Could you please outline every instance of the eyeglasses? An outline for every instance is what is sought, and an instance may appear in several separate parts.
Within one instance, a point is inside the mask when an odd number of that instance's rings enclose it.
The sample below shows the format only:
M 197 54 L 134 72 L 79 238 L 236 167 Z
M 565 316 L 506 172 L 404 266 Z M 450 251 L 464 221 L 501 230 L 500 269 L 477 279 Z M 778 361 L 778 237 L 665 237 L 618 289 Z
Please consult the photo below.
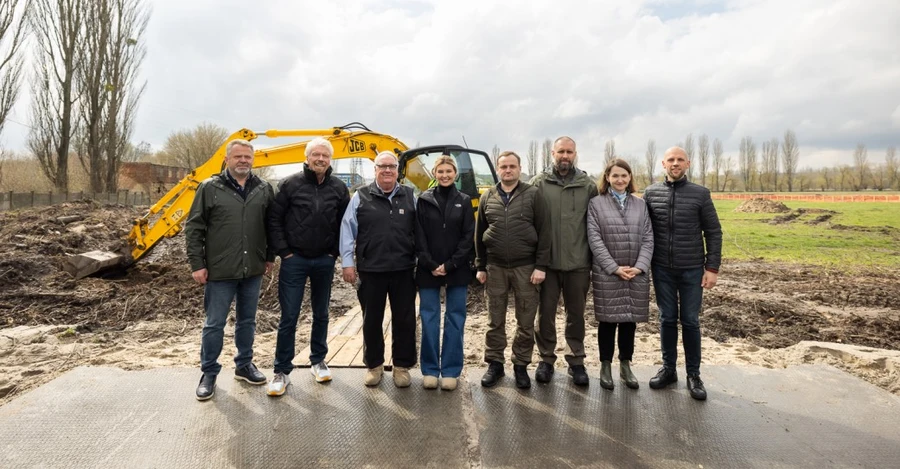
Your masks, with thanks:
M 388 164 L 380 165 L 376 164 L 375 167 L 380 170 L 385 171 L 393 171 L 398 169 L 398 165 L 394 164 Z

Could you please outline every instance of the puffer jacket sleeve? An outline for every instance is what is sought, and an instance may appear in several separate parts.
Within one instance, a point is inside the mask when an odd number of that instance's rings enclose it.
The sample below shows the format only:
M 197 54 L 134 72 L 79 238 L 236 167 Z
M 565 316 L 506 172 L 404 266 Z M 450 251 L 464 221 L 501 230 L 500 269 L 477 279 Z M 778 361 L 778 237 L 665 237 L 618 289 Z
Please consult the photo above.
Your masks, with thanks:
M 268 220 L 274 205 L 276 196 L 275 195 L 274 190 L 271 184 L 266 183 L 266 199 L 267 197 L 265 219 Z M 270 240 L 271 238 L 268 234 L 268 226 L 264 226 L 267 233 L 266 262 L 274 262 L 276 254 L 275 249 Z
M 650 270 L 654 246 L 654 235 L 648 209 L 646 203 L 642 203 L 641 228 L 641 245 L 637 261 L 635 267 L 647 274 Z
M 700 220 L 706 244 L 706 256 L 705 267 L 715 271 L 719 270 L 721 262 L 722 238 L 722 231 L 715 207 L 710 196 L 708 194 L 701 208 Z
M 487 257 L 486 246 L 483 239 L 488 226 L 488 222 L 485 213 L 485 207 L 489 198 L 490 191 L 486 191 L 481 197 L 479 203 L 479 207 L 477 213 L 477 219 L 475 225 L 475 239 L 474 239 L 476 255 L 476 266 L 478 271 L 486 271 Z
M 589 246 L 594 257 L 594 263 L 598 264 L 606 274 L 613 275 L 619 267 L 612 257 L 603 239 L 602 232 L 599 219 L 602 215 L 600 207 L 601 201 L 596 197 L 590 201 L 589 207 L 587 225 Z

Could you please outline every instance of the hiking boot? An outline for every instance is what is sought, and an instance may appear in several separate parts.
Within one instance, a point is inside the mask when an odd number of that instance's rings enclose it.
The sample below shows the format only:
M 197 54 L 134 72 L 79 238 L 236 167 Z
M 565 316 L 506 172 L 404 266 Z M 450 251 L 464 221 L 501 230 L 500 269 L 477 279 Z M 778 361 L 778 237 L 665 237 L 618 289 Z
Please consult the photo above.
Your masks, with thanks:
M 505 374 L 503 363 L 496 361 L 491 361 L 487 370 L 481 380 L 481 385 L 484 387 L 492 387 L 496 385 Z
M 703 381 L 701 379 L 699 374 L 689 374 L 687 378 L 687 384 L 691 397 L 697 400 L 706 400 L 707 396 Z
M 438 385 L 438 379 L 436 376 L 424 375 L 423 378 L 423 385 L 424 389 L 437 389 Z
M 197 400 L 204 401 L 213 397 L 215 392 L 217 375 L 203 374 L 196 390 L 196 396 Z
M 365 376 L 364 380 L 364 384 L 371 387 L 376 386 L 381 382 L 384 370 L 382 365 L 376 367 L 368 369 Z
M 252 362 L 235 370 L 235 380 L 243 380 L 254 385 L 261 385 L 266 384 L 267 379 L 256 367 Z
M 634 375 L 630 367 L 630 360 L 621 360 L 620 363 L 620 377 L 623 382 L 625 382 L 626 386 L 631 389 L 639 389 L 639 383 L 637 379 Z
M 321 383 L 331 381 L 332 375 L 328 367 L 324 361 L 314 364 L 310 367 L 310 371 L 315 378 L 316 382 Z
M 286 391 L 287 386 L 290 385 L 290 379 L 288 374 L 277 372 L 274 376 L 272 380 L 268 384 L 266 390 L 266 394 L 270 396 L 279 396 L 283 395 Z
M 440 385 L 442 390 L 448 391 L 452 391 L 456 389 L 458 385 L 458 378 L 454 377 L 443 377 L 440 381 Z
M 649 385 L 651 389 L 662 389 L 669 385 L 678 381 L 677 373 L 676 369 L 672 369 L 664 367 L 660 368 L 656 375 L 650 380 Z
M 535 375 L 535 380 L 540 383 L 549 383 L 551 380 L 554 373 L 554 368 L 552 364 L 542 361 L 538 364 Z
M 528 389 L 531 385 L 531 381 L 529 376 L 527 373 L 527 365 L 513 365 L 516 387 L 520 389 Z
M 573 379 L 573 383 L 578 386 L 589 386 L 589 378 L 584 365 L 573 365 L 568 368 L 568 373 Z
M 600 384 L 602 388 L 609 390 L 614 390 L 614 382 L 612 378 L 611 371 L 611 361 L 601 361 Z
M 396 387 L 401 388 L 405 388 L 410 386 L 411 382 L 410 374 L 409 373 L 409 369 L 404 367 L 394 366 L 392 374 L 394 383 Z

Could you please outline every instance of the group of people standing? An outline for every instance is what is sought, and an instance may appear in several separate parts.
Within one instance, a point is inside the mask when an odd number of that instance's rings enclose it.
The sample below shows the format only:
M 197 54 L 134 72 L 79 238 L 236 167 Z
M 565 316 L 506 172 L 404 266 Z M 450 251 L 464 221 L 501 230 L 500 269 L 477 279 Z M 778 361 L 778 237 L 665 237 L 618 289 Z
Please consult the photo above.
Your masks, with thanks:
M 642 198 L 636 197 L 632 169 L 620 158 L 608 163 L 599 184 L 575 166 L 577 155 L 575 140 L 560 136 L 552 146 L 553 166 L 527 183 L 521 180 L 521 157 L 510 151 L 500 153 L 495 164 L 500 182 L 483 193 L 475 216 L 470 197 L 456 189 L 458 168 L 451 154 L 436 158 L 432 170 L 435 186 L 415 196 L 412 189 L 399 183 L 399 163 L 394 152 L 382 152 L 375 157 L 375 181 L 351 195 L 345 185 L 331 174 L 332 145 L 321 137 L 307 143 L 304 170 L 283 180 L 276 195 L 271 186 L 251 173 L 253 150 L 249 142 L 235 139 L 227 145 L 224 172 L 200 184 L 186 224 L 187 248 L 194 279 L 205 286 L 206 319 L 201 342 L 201 379 L 196 392 L 200 401 L 213 397 L 226 316 L 233 301 L 236 309 L 235 378 L 262 385 L 268 380 L 251 361 L 260 278 L 272 268 L 275 255 L 280 256 L 279 295 L 281 310 L 272 379 L 267 384 L 268 395 L 282 395 L 290 383 L 298 319 L 307 277 L 310 282 L 312 317 L 309 369 L 318 383 L 332 380 L 326 363 L 329 300 L 337 255 L 341 257 L 342 280 L 356 285 L 363 316 L 365 386 L 378 386 L 383 379 L 385 347 L 382 328 L 387 299 L 390 303 L 394 386 L 411 386 L 409 370 L 417 364 L 415 298 L 418 289 L 422 332 L 419 359 L 425 389 L 455 390 L 463 367 L 463 342 L 468 286 L 474 278 L 485 286 L 489 318 L 484 357 L 488 367 L 480 384 L 492 387 L 503 379 L 507 344 L 506 323 L 509 294 L 513 293 L 516 328 L 510 351 L 515 383 L 520 389 L 532 386 L 528 371 L 536 345 L 540 359 L 534 378 L 543 383 L 552 381 L 557 355 L 556 315 L 561 297 L 565 306 L 565 357 L 573 384 L 586 387 L 590 380 L 584 364 L 586 294 L 592 289 L 601 359 L 600 386 L 613 390 L 612 363 L 618 330 L 620 377 L 628 388 L 640 387 L 631 369 L 636 323 L 648 321 L 651 271 L 659 311 L 663 366 L 649 384 L 657 390 L 677 381 L 677 323 L 682 325 L 688 387 L 695 400 L 707 398 L 700 374 L 700 340 L 699 317 L 703 289 L 715 286 L 721 255 L 721 228 L 707 188 L 690 183 L 684 175 L 691 162 L 682 148 L 669 148 L 662 159 L 666 180 L 647 187 Z M 444 287 L 443 335 L 441 331 L 441 292 Z

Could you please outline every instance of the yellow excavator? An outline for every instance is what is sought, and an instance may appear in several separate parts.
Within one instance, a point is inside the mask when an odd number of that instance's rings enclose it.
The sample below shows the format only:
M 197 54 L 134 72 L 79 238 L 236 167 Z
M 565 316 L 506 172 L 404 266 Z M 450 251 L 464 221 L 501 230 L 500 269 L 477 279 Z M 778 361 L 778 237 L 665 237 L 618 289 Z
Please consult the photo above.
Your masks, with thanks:
M 297 130 L 268 130 L 259 133 L 244 128 L 232 134 L 210 159 L 195 169 L 152 205 L 145 215 L 136 219 L 128 238 L 128 247 L 121 252 L 94 251 L 70 257 L 65 269 L 78 279 L 91 275 L 126 269 L 146 255 L 162 238 L 170 238 L 181 232 L 183 223 L 190 209 L 197 188 L 201 182 L 223 170 L 226 143 L 235 139 L 253 140 L 261 136 L 272 138 L 287 137 L 309 137 L 308 140 L 262 149 L 255 150 L 253 167 L 265 167 L 305 162 L 305 146 L 311 138 L 322 137 L 330 141 L 334 148 L 333 159 L 362 158 L 373 160 L 379 152 L 390 151 L 397 155 L 400 168 L 400 182 L 413 187 L 418 192 L 426 189 L 434 182 L 430 171 L 435 158 L 447 153 L 456 159 L 458 167 L 457 188 L 472 198 L 473 205 L 477 206 L 480 195 L 487 188 L 497 183 L 497 176 L 487 153 L 457 145 L 436 145 L 411 149 L 397 138 L 372 131 L 362 124 L 352 123 L 344 126 L 327 129 Z

